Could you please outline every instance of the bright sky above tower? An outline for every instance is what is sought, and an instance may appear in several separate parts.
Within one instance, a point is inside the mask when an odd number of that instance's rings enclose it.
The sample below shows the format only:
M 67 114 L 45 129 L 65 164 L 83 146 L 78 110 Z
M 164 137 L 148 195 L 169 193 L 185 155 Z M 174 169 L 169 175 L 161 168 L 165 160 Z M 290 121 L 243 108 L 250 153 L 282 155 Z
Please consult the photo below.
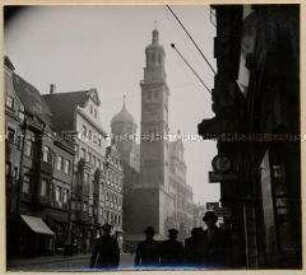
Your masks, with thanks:
M 145 48 L 151 41 L 152 30 L 156 27 L 159 32 L 159 40 L 166 52 L 166 64 L 167 82 L 170 90 L 169 105 L 169 121 L 170 133 L 176 133 L 179 129 L 183 135 L 196 135 L 198 123 L 204 118 L 209 118 L 214 115 L 211 109 L 211 97 L 196 77 L 171 48 L 169 44 L 174 43 L 180 51 L 209 87 L 213 88 L 214 75 L 189 39 L 165 6 L 39 6 L 27 8 L 18 14 L 5 26 L 5 51 L 16 68 L 16 72 L 44 93 L 48 92 L 50 83 L 56 84 L 56 92 L 64 92 L 92 88 L 97 88 L 101 102 L 101 117 L 104 128 L 110 133 L 110 119 L 122 109 L 124 94 L 127 109 L 134 117 L 138 125 L 140 125 L 140 82 L 143 78 L 143 69 L 145 65 Z M 211 160 L 217 152 L 215 142 L 211 141 L 184 141 L 187 170 L 187 183 L 193 187 L 195 201 L 219 201 L 219 184 L 208 183 L 208 173 L 211 169 Z M 216 30 L 210 19 L 209 6 L 174 6 L 172 7 L 189 31 L 210 62 L 215 68 L 215 61 L 213 55 L 213 41 Z

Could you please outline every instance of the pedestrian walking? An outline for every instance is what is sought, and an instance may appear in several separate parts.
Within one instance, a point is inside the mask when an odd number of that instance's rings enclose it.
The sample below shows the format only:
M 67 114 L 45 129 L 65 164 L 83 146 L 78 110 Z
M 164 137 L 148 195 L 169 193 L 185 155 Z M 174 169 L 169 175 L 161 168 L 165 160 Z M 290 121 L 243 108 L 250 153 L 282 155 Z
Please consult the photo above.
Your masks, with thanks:
M 105 223 L 100 229 L 100 236 L 95 241 L 93 249 L 92 256 L 90 262 L 90 267 L 105 269 L 116 269 L 119 265 L 120 256 L 120 252 L 117 240 L 110 235 L 111 231 L 111 225 Z
M 186 265 L 189 267 L 194 267 L 199 268 L 204 267 L 205 255 L 204 238 L 203 234 L 205 233 L 201 227 L 196 227 L 198 228 L 193 228 L 191 232 L 191 237 L 185 240 L 185 257 Z
M 215 215 L 213 211 L 207 211 L 204 216 L 203 220 L 207 226 L 207 229 L 205 229 L 203 235 L 204 239 L 205 257 L 205 265 L 209 268 L 221 268 L 225 266 L 225 247 L 226 241 L 222 232 L 217 226 L 216 223 L 218 219 L 216 215 Z
M 178 267 L 183 265 L 184 263 L 184 249 L 182 243 L 178 241 L 177 240 L 178 235 L 179 231 L 175 229 L 170 229 L 168 230 L 169 234 L 169 239 L 161 243 L 160 248 L 160 254 L 161 258 L 160 262 L 161 266 L 166 267 Z
M 154 267 L 158 266 L 160 261 L 159 248 L 159 244 L 155 239 L 154 241 L 155 229 L 150 226 L 145 229 L 144 233 L 146 237 L 145 241 L 142 242 L 138 244 L 136 251 L 135 260 L 135 267 L 143 267 L 147 268 Z

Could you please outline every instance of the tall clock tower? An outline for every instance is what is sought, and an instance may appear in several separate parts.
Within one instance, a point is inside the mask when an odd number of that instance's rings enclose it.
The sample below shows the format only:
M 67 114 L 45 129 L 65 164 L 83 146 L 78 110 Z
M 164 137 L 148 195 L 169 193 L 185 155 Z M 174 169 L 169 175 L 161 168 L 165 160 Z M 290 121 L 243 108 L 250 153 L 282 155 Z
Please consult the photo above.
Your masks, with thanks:
M 169 189 L 168 154 L 168 143 L 164 136 L 168 134 L 169 130 L 168 125 L 168 101 L 169 93 L 166 81 L 165 62 L 165 52 L 163 48 L 159 43 L 159 34 L 156 28 L 152 33 L 152 42 L 145 48 L 146 64 L 144 70 L 144 79 L 140 82 L 141 90 L 141 133 L 140 156 L 140 182 L 136 191 L 138 210 L 137 214 L 138 226 L 138 231 L 142 231 L 149 225 L 154 226 L 158 236 L 164 237 L 166 232 L 165 224 L 171 207 L 171 199 L 168 193 Z
M 163 48 L 159 43 L 159 34 L 156 28 L 152 33 L 152 40 L 151 44 L 147 46 L 145 51 L 146 59 L 146 65 L 144 69 L 144 80 L 140 82 L 141 88 L 141 133 L 142 139 L 140 152 L 141 156 L 141 172 L 142 178 L 141 183 L 145 186 L 166 189 L 168 188 L 167 177 L 168 154 L 167 141 L 162 137 L 168 134 L 168 101 L 169 93 L 166 81 L 165 62 L 165 53 Z

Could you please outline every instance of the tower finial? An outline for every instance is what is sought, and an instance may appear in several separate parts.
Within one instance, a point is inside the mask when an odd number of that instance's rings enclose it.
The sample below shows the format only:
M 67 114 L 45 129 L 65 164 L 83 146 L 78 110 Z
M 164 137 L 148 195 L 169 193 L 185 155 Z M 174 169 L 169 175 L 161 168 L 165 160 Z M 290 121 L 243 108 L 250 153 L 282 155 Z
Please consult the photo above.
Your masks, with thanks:
M 158 44 L 158 33 L 157 26 L 157 22 L 155 19 L 154 24 L 154 29 L 152 33 L 152 44 Z
M 125 107 L 126 95 L 124 93 L 123 98 L 123 107 Z

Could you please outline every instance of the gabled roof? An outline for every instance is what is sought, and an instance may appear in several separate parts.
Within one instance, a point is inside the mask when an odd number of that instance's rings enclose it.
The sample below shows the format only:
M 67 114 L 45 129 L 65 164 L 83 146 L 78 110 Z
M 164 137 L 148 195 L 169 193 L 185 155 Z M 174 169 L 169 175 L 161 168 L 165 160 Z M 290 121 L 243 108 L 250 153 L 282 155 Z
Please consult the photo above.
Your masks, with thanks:
M 13 71 L 15 70 L 15 68 L 13 64 L 7 55 L 6 57 L 5 55 L 4 61 L 4 65 Z
M 31 114 L 36 116 L 40 119 L 47 124 L 51 124 L 51 120 L 52 114 L 49 108 L 44 99 L 36 88 L 32 85 L 16 74 L 13 74 L 13 83 L 15 91 L 17 95 L 22 102 L 26 111 Z
M 84 108 L 85 104 L 90 96 L 91 90 L 83 90 L 79 91 L 63 93 L 45 94 L 43 96 L 47 103 L 53 115 L 53 123 L 59 128 L 63 130 L 74 130 L 74 124 L 75 112 L 78 107 L 79 106 Z

